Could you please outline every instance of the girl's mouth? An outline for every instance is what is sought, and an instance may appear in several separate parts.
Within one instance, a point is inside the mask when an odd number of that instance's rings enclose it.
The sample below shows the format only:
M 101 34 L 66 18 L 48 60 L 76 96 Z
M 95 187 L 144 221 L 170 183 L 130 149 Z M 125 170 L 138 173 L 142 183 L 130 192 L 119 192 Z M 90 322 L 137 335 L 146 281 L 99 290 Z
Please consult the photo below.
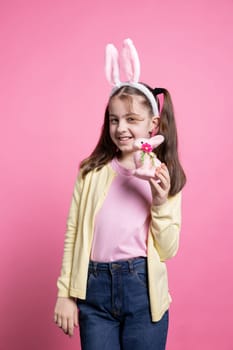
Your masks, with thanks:
M 126 142 L 132 139 L 132 137 L 130 136 L 126 136 L 122 137 L 118 137 L 118 140 L 121 142 Z

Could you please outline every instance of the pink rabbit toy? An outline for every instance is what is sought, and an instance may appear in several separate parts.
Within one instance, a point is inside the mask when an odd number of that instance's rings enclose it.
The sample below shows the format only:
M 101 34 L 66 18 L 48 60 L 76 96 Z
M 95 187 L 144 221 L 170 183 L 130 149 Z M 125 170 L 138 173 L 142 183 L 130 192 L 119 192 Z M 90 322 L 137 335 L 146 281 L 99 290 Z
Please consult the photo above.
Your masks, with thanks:
M 145 180 L 149 180 L 150 178 L 155 177 L 155 172 L 156 168 L 160 166 L 161 164 L 160 160 L 158 159 L 153 151 L 153 149 L 160 145 L 164 140 L 164 137 L 161 135 L 157 135 L 153 137 L 148 139 L 146 138 L 138 138 L 134 143 L 134 159 L 136 167 L 136 168 L 133 173 L 135 176 Z

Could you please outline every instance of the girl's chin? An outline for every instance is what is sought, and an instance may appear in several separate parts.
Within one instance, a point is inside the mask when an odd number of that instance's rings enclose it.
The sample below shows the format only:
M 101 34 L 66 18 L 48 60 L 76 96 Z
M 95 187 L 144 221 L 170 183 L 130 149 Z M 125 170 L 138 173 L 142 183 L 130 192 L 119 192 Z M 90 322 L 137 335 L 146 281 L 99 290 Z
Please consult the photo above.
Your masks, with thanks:
M 133 152 L 133 148 L 132 145 L 122 145 L 118 146 L 119 150 L 123 153 L 131 153 Z
M 133 157 L 134 151 L 132 148 L 132 147 L 130 148 L 119 148 L 121 154 L 121 158 L 128 157 Z

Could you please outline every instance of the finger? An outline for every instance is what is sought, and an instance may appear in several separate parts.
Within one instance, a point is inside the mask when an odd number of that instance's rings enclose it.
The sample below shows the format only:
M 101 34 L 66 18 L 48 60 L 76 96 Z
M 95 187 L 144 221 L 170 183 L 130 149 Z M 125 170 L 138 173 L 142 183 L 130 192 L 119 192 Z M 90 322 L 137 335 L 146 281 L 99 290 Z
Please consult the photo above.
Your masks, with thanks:
M 168 171 L 167 168 L 162 167 L 158 167 L 155 172 L 157 174 L 162 174 L 166 179 L 170 180 L 170 176 Z
M 62 326 L 62 321 L 61 317 L 57 316 L 57 318 L 56 323 L 59 328 L 63 327 Z
M 68 325 L 67 334 L 69 334 L 69 336 L 73 336 L 74 328 L 74 320 L 72 319 L 68 319 Z
M 169 189 L 170 185 L 169 179 L 168 179 L 162 174 L 161 174 L 157 175 L 157 176 L 160 181 L 158 183 L 162 189 L 166 191 L 167 190 Z
M 168 173 L 169 173 L 168 169 L 165 163 L 161 163 L 161 168 L 165 169 Z
M 157 177 L 161 180 L 161 184 L 163 188 L 168 188 L 170 185 L 170 177 L 168 171 L 162 168 L 158 169 L 157 169 L 155 174 L 156 174 Z
M 169 191 L 169 187 L 167 188 L 163 186 L 160 179 L 158 180 L 155 178 L 151 179 L 150 180 L 151 186 L 153 198 L 159 198 L 161 199 L 167 197 L 168 191 Z
M 149 180 L 151 181 L 153 187 L 153 191 L 155 196 L 161 196 L 159 197 L 163 196 L 164 192 L 163 188 L 161 186 L 161 182 L 158 183 L 158 180 L 154 179 Z
M 77 327 L 78 327 L 78 310 L 76 309 L 74 313 L 74 326 Z
M 152 182 L 153 190 L 154 195 L 158 196 L 162 198 L 162 197 L 167 196 L 168 193 L 170 188 L 170 184 L 164 176 L 161 175 L 157 176 L 156 174 L 156 178 L 155 178 L 150 182 Z
M 154 183 L 154 188 L 156 188 L 157 193 L 159 190 L 159 193 L 161 189 L 166 190 L 168 186 L 168 184 L 165 178 L 166 177 L 164 177 L 160 174 L 156 175 L 156 176 L 153 183 Z
M 62 327 L 61 327 L 64 332 L 67 333 L 68 329 L 68 322 L 66 318 L 63 318 L 62 321 Z
M 166 177 L 170 179 L 170 176 L 169 171 L 166 165 L 162 163 L 160 168 L 159 169 Z

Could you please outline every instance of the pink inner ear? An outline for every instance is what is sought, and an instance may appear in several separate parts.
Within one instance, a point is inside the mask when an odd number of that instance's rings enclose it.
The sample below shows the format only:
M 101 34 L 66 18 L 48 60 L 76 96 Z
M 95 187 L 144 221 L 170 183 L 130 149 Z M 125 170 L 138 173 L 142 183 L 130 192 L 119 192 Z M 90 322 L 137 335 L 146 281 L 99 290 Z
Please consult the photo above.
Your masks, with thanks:
M 125 39 L 122 54 L 123 61 L 124 63 L 124 67 L 127 78 L 130 82 L 137 82 L 139 81 L 140 73 L 140 63 L 137 51 L 131 39 Z
M 105 69 L 106 77 L 110 84 L 115 85 L 116 85 L 120 82 L 119 73 L 118 53 L 118 51 L 117 50 L 113 44 L 108 44 L 106 47 L 105 67 Z
M 154 148 L 158 146 L 164 141 L 164 137 L 161 135 L 157 135 L 153 137 L 150 139 L 150 141 L 151 143 Z

